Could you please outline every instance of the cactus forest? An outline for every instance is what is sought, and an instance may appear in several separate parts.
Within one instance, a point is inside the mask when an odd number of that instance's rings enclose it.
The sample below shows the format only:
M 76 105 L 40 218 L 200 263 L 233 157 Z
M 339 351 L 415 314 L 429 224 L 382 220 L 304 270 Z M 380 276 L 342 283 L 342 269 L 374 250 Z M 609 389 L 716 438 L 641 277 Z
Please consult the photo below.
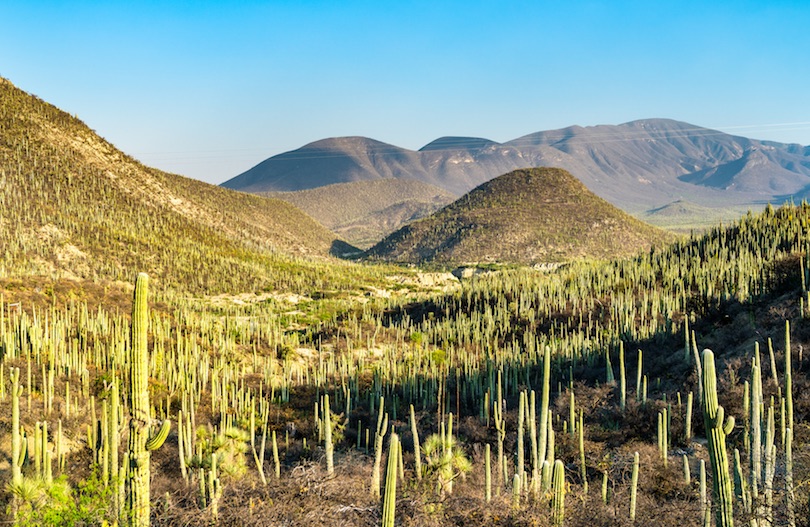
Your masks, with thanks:
M 665 525 L 733 527 L 807 526 L 810 515 L 810 381 L 810 218 L 810 204 L 791 204 L 754 211 L 734 222 L 617 260 L 578 259 L 552 268 L 497 267 L 458 282 L 434 279 L 439 272 L 336 260 L 328 256 L 261 245 L 262 230 L 233 211 L 198 228 L 188 197 L 220 200 L 206 214 L 242 199 L 229 190 L 201 190 L 190 182 L 143 167 L 92 134 L 79 121 L 5 85 L 0 106 L 0 234 L 0 473 L 3 522 L 14 525 L 521 526 Z M 135 176 L 152 183 L 155 201 L 140 209 L 139 187 L 124 184 Z M 261 198 L 249 198 L 249 207 L 273 207 Z

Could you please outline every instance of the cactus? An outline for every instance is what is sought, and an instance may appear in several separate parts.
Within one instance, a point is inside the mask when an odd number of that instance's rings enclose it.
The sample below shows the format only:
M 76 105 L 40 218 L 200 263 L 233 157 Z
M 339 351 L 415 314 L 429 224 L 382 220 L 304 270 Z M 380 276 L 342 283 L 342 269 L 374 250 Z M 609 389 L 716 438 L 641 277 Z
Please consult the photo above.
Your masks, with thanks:
M 522 480 L 519 474 L 515 474 L 513 478 L 512 489 L 512 506 L 513 510 L 518 511 L 521 505 L 521 486 Z
M 551 351 L 549 346 L 545 346 L 544 350 L 543 367 L 543 373 L 539 420 L 540 427 L 538 431 L 538 463 L 547 450 L 548 438 L 549 431 L 548 428 L 549 415 L 550 383 Z
M 707 490 L 705 461 L 701 458 L 699 468 L 699 495 L 703 521 L 703 527 L 711 527 L 711 509 L 709 504 Z
M 129 392 L 131 416 L 129 426 L 128 458 L 125 490 L 126 489 L 127 520 L 131 526 L 147 527 L 150 522 L 150 451 L 160 447 L 168 434 L 170 424 L 168 419 L 164 420 L 162 427 L 156 435 L 150 437 L 150 408 L 148 388 L 148 361 L 147 342 L 148 318 L 147 296 L 148 288 L 148 276 L 141 272 L 136 279 L 133 310 L 130 355 L 130 387 Z
M 562 461 L 558 459 L 555 462 L 553 472 L 552 520 L 555 526 L 562 526 L 564 519 L 565 483 L 564 466 Z
M 331 476 L 334 474 L 334 447 L 332 439 L 332 425 L 330 403 L 328 394 L 324 394 L 323 398 L 324 430 L 325 453 L 327 465 L 327 474 Z
M 791 428 L 787 428 L 785 442 L 785 490 L 786 510 L 789 527 L 796 527 L 795 500 L 793 470 L 793 457 L 792 450 L 793 436 Z
M 584 494 L 588 494 L 588 488 L 587 471 L 585 454 L 584 441 L 584 423 L 583 410 L 580 408 L 578 430 L 578 444 L 580 455 L 580 462 L 581 476 Z
M 630 521 L 635 523 L 637 498 L 637 493 L 639 470 L 639 453 L 635 451 L 634 456 L 631 479 L 630 515 Z
M 783 425 L 792 430 L 794 429 L 794 421 L 792 383 L 792 366 L 790 336 L 790 323 L 786 320 L 785 325 L 785 371 L 784 375 L 785 387 L 784 394 L 785 400 L 786 422 L 783 419 Z
M 740 458 L 739 449 L 734 449 L 734 483 L 735 495 L 739 501 L 743 504 L 744 511 L 749 515 L 751 511 L 750 495 L 747 488 L 745 478 L 743 474 L 742 465 Z
M 382 521 L 382 527 L 394 527 L 396 504 L 396 489 L 397 483 L 398 461 L 400 454 L 400 444 L 398 435 L 392 432 L 389 443 L 389 449 L 386 473 L 385 491 L 383 500 Z
M 729 474 L 729 465 L 726 447 L 726 437 L 732 430 L 734 426 L 734 419 L 732 415 L 725 419 L 724 408 L 718 405 L 714 353 L 706 348 L 703 352 L 703 411 L 705 428 L 708 438 L 708 444 L 713 477 L 713 495 L 716 508 L 715 513 L 717 527 L 733 527 L 733 503 L 732 486 Z
M 641 402 L 641 398 L 642 378 L 642 369 L 643 353 L 641 349 L 638 349 L 637 371 L 636 388 L 636 398 L 637 402 Z
M 372 496 L 380 498 L 381 471 L 382 453 L 383 442 L 388 426 L 388 414 L 384 412 L 384 398 L 380 397 L 379 411 L 375 436 L 374 448 L 375 458 L 372 474 L 372 479 L 370 489 Z
M 10 374 L 12 382 L 12 458 L 11 466 L 12 472 L 12 484 L 16 486 L 22 482 L 22 475 L 21 468 L 24 460 L 23 445 L 20 424 L 20 398 L 23 390 L 19 382 L 20 373 L 19 368 L 10 368 Z
M 626 404 L 626 379 L 625 364 L 624 347 L 623 342 L 620 342 L 619 355 L 619 367 L 620 381 L 619 385 L 620 393 L 620 409 L 624 411 Z
M 525 454 L 524 437 L 525 420 L 526 410 L 526 395 L 525 391 L 521 391 L 519 396 L 518 419 L 516 454 L 516 459 L 515 474 L 519 475 L 522 480 L 524 473 Z
M 749 466 L 750 488 L 751 495 L 753 500 L 757 501 L 759 493 L 762 472 L 761 459 L 762 448 L 761 444 L 762 440 L 761 427 L 762 389 L 761 376 L 756 354 L 755 356 L 751 371 L 750 396 L 749 406 L 750 414 L 749 420 L 750 433 L 749 446 L 750 450 L 749 455 Z
M 418 432 L 418 427 L 415 416 L 415 411 L 412 403 L 410 406 L 410 422 L 413 439 L 414 449 L 415 469 L 417 480 L 421 482 L 422 474 L 421 452 Z
M 684 482 L 688 487 L 691 483 L 691 475 L 688 457 L 686 454 L 683 454 L 682 457 L 684 477 Z

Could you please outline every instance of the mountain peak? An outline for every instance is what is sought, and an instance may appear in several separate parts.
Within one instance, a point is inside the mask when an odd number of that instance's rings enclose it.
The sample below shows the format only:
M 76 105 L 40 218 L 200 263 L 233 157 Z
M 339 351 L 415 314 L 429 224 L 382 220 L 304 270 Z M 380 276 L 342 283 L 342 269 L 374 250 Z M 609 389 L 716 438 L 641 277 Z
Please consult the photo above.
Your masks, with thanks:
M 449 150 L 453 149 L 464 150 L 477 150 L 485 148 L 489 146 L 498 146 L 500 143 L 484 138 L 450 136 L 444 136 L 432 141 L 418 150 L 422 152 L 437 150 Z
M 585 257 L 605 258 L 630 255 L 655 243 L 671 240 L 671 236 L 630 216 L 593 194 L 577 179 L 565 170 L 547 167 L 517 170 L 503 175 L 481 185 L 451 204 L 430 216 L 412 223 L 394 233 L 371 249 L 368 254 L 371 258 L 408 263 L 436 262 L 452 264 L 490 262 L 503 262 L 527 264 L 565 261 Z

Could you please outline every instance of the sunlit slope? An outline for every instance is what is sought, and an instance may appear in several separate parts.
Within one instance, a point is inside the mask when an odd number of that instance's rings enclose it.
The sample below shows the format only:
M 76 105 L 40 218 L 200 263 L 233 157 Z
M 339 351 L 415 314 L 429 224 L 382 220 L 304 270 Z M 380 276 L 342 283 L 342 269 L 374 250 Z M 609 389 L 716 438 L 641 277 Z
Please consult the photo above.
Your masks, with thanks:
M 368 248 L 407 223 L 428 215 L 453 201 L 457 197 L 440 188 L 420 181 L 401 178 L 387 178 L 385 179 L 339 183 L 311 189 L 289 192 L 265 193 L 269 197 L 276 197 L 293 204 L 330 229 L 343 239 L 361 248 Z
M 115 148 L 76 118 L 0 79 L 0 240 L 0 276 L 46 275 L 130 281 L 136 271 L 150 272 L 158 283 L 191 290 L 232 291 L 300 284 L 326 279 L 327 275 L 313 259 L 322 259 L 341 244 L 334 235 L 298 209 L 284 202 L 236 192 L 148 168 Z
M 415 263 L 420 262 L 461 263 L 498 262 L 527 264 L 564 261 L 580 258 L 608 258 L 631 255 L 654 244 L 660 244 L 673 240 L 674 236 L 637 220 L 588 191 L 582 183 L 564 170 L 552 168 L 535 168 L 510 172 L 481 185 L 455 202 L 427 218 L 412 223 L 394 233 L 369 251 L 371 257 L 391 261 Z

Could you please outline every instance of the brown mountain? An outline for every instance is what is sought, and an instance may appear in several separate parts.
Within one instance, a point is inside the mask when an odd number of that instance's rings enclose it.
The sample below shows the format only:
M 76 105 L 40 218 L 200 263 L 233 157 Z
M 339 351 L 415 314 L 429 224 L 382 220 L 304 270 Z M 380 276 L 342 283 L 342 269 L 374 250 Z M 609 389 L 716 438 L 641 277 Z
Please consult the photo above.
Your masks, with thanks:
M 784 200 L 788 196 L 810 189 L 810 149 L 800 146 L 753 140 L 668 119 L 646 119 L 623 124 L 586 127 L 573 126 L 564 129 L 534 133 L 501 144 L 481 138 L 448 137 L 437 139 L 416 152 L 361 137 L 326 139 L 269 159 L 222 184 L 227 187 L 250 192 L 277 190 L 284 191 L 312 188 L 339 182 L 380 179 L 389 177 L 417 179 L 441 187 L 457 196 L 494 177 L 515 169 L 542 166 L 561 167 L 576 175 L 593 192 L 627 211 L 640 212 L 679 200 L 686 200 L 702 206 L 726 206 Z
M 517 170 L 484 183 L 458 200 L 430 216 L 412 223 L 394 233 L 368 251 L 368 256 L 373 259 L 412 263 L 433 262 L 445 264 L 500 262 L 528 264 L 565 261 L 584 257 L 607 258 L 631 255 L 652 245 L 673 240 L 672 235 L 637 220 L 592 193 L 578 180 L 565 170 L 553 168 L 534 168 Z

